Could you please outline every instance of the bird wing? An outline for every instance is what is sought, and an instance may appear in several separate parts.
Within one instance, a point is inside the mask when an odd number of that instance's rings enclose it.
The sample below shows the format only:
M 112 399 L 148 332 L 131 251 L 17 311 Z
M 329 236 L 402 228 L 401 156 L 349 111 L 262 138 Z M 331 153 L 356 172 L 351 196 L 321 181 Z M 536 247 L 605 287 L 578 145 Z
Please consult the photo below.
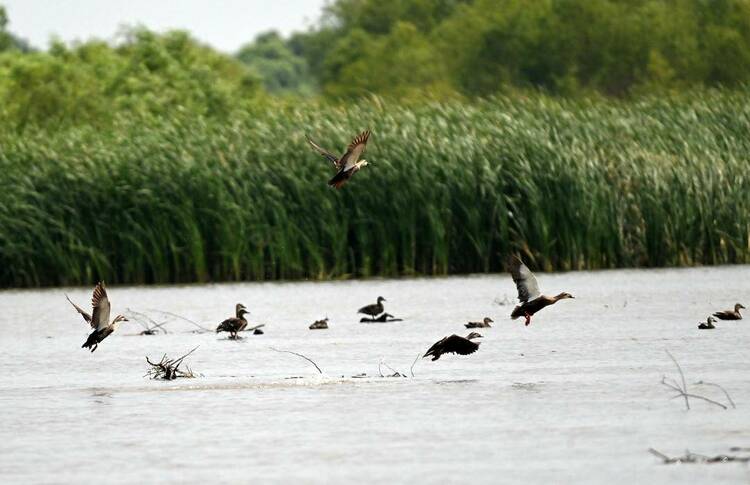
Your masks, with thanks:
M 86 322 L 94 328 L 96 327 L 92 323 L 92 318 L 90 314 L 85 311 L 79 306 L 73 302 L 72 302 L 68 296 L 69 295 L 65 295 L 67 300 L 71 303 L 77 311 L 83 318 Z
M 238 330 L 241 326 L 243 322 L 240 318 L 232 317 L 221 322 L 218 328 L 227 331 L 233 331 Z
M 479 344 L 468 339 L 454 334 L 447 338 L 444 343 L 443 348 L 443 353 L 456 353 L 460 355 L 468 355 L 473 353 L 478 350 Z
M 334 155 L 314 142 L 309 136 L 305 135 L 307 141 L 313 149 L 314 149 L 331 162 L 336 168 L 340 168 L 339 159 Z
M 424 355 L 423 357 L 426 357 L 432 355 L 434 356 L 436 351 L 442 351 L 441 347 L 444 342 L 449 338 L 445 337 L 433 344 L 427 351 Z
M 99 282 L 93 291 L 92 304 L 93 309 L 91 323 L 92 327 L 101 330 L 109 325 L 110 308 L 110 304 L 103 282 Z
M 370 130 L 366 130 L 355 137 L 347 148 L 347 151 L 341 158 L 338 166 L 343 170 L 350 170 L 359 159 L 359 158 L 365 150 L 370 134 Z
M 524 302 L 535 299 L 541 295 L 536 278 L 526 265 L 516 256 L 511 256 L 509 263 L 509 270 L 515 283 L 517 288 L 519 301 Z
M 373 313 L 378 310 L 377 309 L 377 305 L 375 304 L 370 304 L 363 307 L 358 310 L 358 313 L 369 314 Z

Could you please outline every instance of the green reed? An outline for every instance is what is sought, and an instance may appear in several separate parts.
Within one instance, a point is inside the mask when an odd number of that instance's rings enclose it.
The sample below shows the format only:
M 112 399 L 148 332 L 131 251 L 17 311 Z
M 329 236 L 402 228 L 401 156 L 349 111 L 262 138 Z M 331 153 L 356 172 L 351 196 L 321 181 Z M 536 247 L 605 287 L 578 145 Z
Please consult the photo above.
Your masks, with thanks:
M 90 284 L 100 277 L 111 283 L 134 283 L 384 276 L 502 271 L 506 254 L 520 251 L 534 268 L 566 269 L 750 263 L 750 92 L 703 91 L 686 95 L 628 101 L 594 100 L 569 101 L 541 96 L 402 105 L 373 98 L 350 106 L 273 102 L 221 120 L 182 115 L 140 120 L 117 115 L 115 124 L 100 127 L 83 126 L 15 133 L 9 130 L 0 131 L 0 286 Z M 365 157 L 372 163 L 339 192 L 325 186 L 333 168 L 305 145 L 304 133 L 339 151 L 355 133 L 367 127 L 374 131 Z

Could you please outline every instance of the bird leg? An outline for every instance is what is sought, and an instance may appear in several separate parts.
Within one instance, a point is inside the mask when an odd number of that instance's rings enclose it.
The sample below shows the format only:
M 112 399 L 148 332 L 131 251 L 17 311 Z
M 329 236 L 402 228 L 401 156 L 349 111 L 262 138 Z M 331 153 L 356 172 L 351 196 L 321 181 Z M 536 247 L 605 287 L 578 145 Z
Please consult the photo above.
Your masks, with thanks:
M 527 311 L 525 314 L 525 326 L 528 326 L 531 322 L 531 316 Z

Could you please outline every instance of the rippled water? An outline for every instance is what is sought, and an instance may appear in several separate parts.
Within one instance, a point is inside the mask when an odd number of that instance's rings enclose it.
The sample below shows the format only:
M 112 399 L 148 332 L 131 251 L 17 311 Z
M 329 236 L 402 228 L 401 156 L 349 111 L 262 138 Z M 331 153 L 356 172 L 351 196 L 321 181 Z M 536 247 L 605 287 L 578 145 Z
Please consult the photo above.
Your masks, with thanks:
M 251 323 L 265 323 L 266 334 L 232 341 L 214 333 L 193 334 L 191 325 L 173 322 L 168 335 L 138 336 L 139 326 L 128 322 L 92 354 L 80 348 L 89 330 L 65 300 L 65 292 L 82 305 L 90 300 L 90 288 L 0 292 L 0 474 L 4 483 L 115 482 L 286 482 L 294 480 L 306 483 L 384 482 L 625 483 L 748 483 L 750 472 L 746 464 L 663 465 L 646 451 L 650 446 L 673 456 L 689 451 L 708 454 L 727 453 L 730 446 L 750 446 L 750 320 L 721 323 L 715 331 L 697 331 L 697 320 L 739 301 L 750 304 L 750 266 L 675 270 L 585 272 L 539 275 L 541 287 L 553 294 L 565 290 L 577 296 L 540 312 L 529 327 L 507 317 L 512 307 L 493 303 L 515 293 L 507 275 L 324 283 L 283 283 L 161 287 L 109 287 L 113 311 L 164 309 L 213 327 L 243 301 L 251 310 Z M 468 357 L 447 356 L 436 362 L 421 359 L 414 367 L 414 378 L 379 378 L 380 361 L 407 374 L 417 354 L 444 335 L 467 333 L 462 324 L 489 315 L 497 322 L 485 334 L 479 352 Z M 669 349 L 681 363 L 689 383 L 702 380 L 720 383 L 730 392 L 738 408 L 726 410 L 694 400 L 690 412 L 659 383 L 664 374 L 677 376 L 664 349 Z M 199 344 L 187 363 L 204 377 L 167 382 L 146 379 L 144 356 L 179 355 Z M 386 309 L 404 322 L 360 325 L 356 309 L 381 295 L 387 298 Z M 274 352 L 270 347 L 304 353 L 318 363 L 324 374 L 296 356 Z M 331 329 L 308 331 L 310 322 L 328 315 Z M 716 389 L 693 389 L 725 402 Z

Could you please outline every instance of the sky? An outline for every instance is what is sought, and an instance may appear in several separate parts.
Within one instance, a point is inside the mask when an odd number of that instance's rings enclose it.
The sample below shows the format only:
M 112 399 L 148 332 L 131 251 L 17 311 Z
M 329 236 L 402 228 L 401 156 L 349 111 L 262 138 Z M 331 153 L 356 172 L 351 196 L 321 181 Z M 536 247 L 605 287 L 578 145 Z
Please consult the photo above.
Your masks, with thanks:
M 0 0 L 0 4 L 5 7 L 10 21 L 9 30 L 39 48 L 46 48 L 53 35 L 66 42 L 94 38 L 112 40 L 122 25 L 142 25 L 157 31 L 161 31 L 178 28 L 188 30 L 198 39 L 224 52 L 234 52 L 242 45 L 253 40 L 257 34 L 274 29 L 286 35 L 296 30 L 303 30 L 317 21 L 326 0 Z

